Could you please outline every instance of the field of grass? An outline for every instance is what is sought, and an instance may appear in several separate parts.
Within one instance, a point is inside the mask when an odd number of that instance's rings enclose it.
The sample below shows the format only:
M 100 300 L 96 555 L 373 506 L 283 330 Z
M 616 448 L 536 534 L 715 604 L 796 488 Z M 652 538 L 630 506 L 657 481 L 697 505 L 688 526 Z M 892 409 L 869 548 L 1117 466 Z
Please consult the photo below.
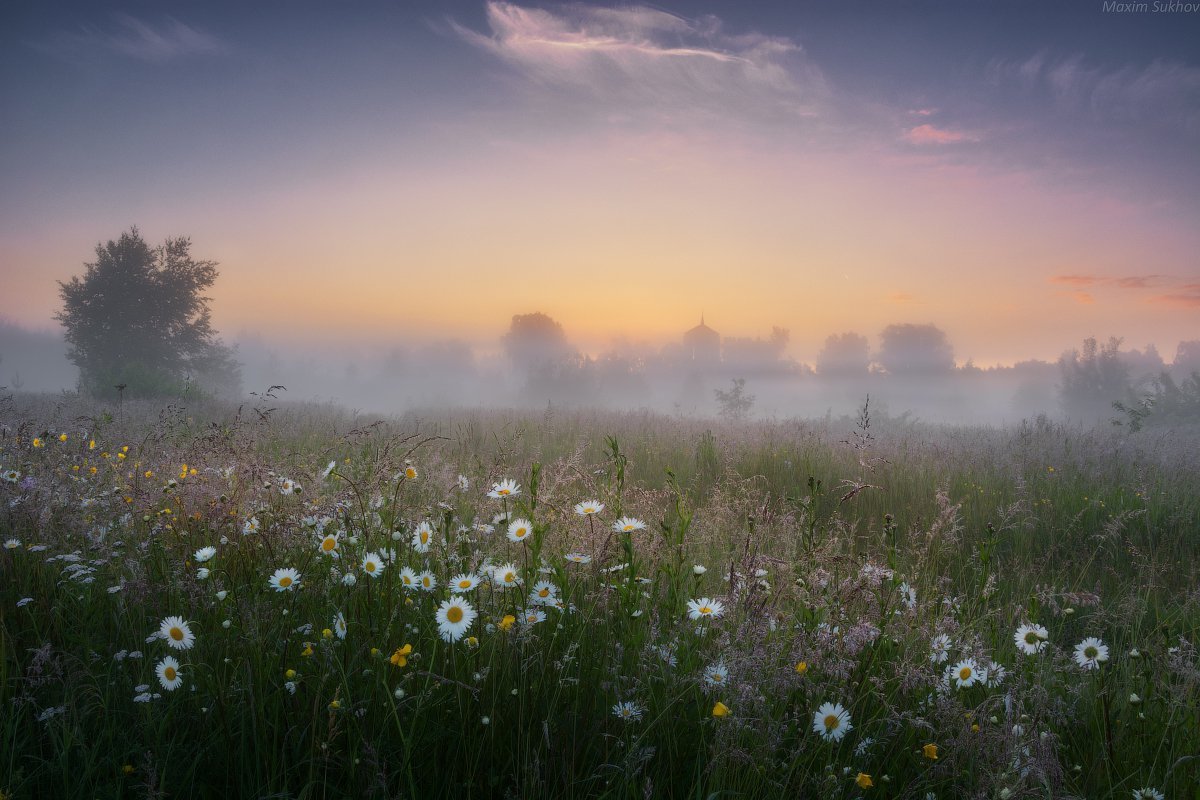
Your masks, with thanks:
M 0 406 L 0 783 L 5 797 L 517 798 L 604 797 L 1200 798 L 1200 431 L 1085 431 L 1042 420 L 1011 429 L 937 427 L 847 410 L 846 418 L 730 424 L 636 413 L 439 410 L 380 421 L 329 407 L 287 405 L 262 396 L 256 407 L 96 406 L 76 398 L 16 397 Z

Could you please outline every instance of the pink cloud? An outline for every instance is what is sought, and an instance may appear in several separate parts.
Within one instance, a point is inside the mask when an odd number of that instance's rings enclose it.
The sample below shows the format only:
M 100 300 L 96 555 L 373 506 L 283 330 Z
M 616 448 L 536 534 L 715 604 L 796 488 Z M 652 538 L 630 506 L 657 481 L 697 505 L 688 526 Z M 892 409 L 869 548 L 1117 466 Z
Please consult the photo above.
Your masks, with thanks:
M 920 145 L 943 145 L 978 141 L 978 137 L 965 132 L 939 128 L 928 123 L 914 127 L 905 133 L 904 138 L 910 143 Z
M 1093 285 L 1101 280 L 1095 276 L 1079 275 L 1060 275 L 1058 276 L 1053 276 L 1049 279 L 1051 283 L 1061 284 L 1075 286 L 1086 286 Z

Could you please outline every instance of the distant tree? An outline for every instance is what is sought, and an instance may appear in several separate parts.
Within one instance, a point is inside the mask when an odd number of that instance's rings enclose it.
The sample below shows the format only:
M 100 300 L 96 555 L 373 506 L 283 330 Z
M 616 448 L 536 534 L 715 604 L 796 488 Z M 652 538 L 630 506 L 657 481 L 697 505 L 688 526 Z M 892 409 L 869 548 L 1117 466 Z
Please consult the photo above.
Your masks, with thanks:
M 732 379 L 732 388 L 728 391 L 717 389 L 714 392 L 721 417 L 731 421 L 741 421 L 748 417 L 756 398 L 745 391 L 745 378 Z
M 819 375 L 826 377 L 860 377 L 868 375 L 870 360 L 870 350 L 867 338 L 855 332 L 829 335 L 817 358 L 816 370 Z
M 1180 380 L 1184 379 L 1193 372 L 1200 371 L 1200 340 L 1193 340 L 1189 341 L 1181 341 L 1177 348 L 1172 366 L 1173 377 Z
M 876 359 L 889 374 L 896 376 L 919 376 L 924 377 L 950 374 L 955 366 L 952 347 L 945 332 L 931 324 L 893 324 L 884 329 L 880 336 L 880 348 Z
M 513 315 L 509 330 L 502 339 L 503 346 L 514 367 L 527 373 L 535 367 L 560 360 L 571 355 L 572 351 L 565 334 L 562 325 L 544 313 L 536 313 Z
M 194 381 L 209 389 L 231 390 L 240 383 L 239 368 L 230 350 L 222 344 L 210 324 L 209 298 L 203 294 L 217 279 L 216 261 L 196 261 L 190 254 L 190 240 L 184 237 L 170 238 L 156 248 L 149 247 L 135 227 L 116 240 L 96 247 L 96 261 L 85 264 L 86 273 L 59 284 L 64 306 L 55 318 L 64 326 L 69 358 L 80 370 L 80 389 L 93 394 L 112 395 L 120 384 L 128 394 L 146 396 L 181 393 Z
M 1086 339 L 1081 350 L 1073 350 L 1063 355 L 1059 361 L 1061 376 L 1060 398 L 1064 412 L 1072 418 L 1086 422 L 1097 422 L 1111 416 L 1112 403 L 1126 401 L 1131 393 L 1128 367 L 1119 354 L 1121 339 L 1111 336 L 1106 344 L 1100 345 L 1094 337 Z

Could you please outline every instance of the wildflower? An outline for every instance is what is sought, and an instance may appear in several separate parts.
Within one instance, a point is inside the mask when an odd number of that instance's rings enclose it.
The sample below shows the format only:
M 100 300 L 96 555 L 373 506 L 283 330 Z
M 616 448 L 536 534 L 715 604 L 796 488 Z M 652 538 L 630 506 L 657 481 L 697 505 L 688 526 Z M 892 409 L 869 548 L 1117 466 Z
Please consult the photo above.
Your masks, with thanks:
M 389 659 L 390 663 L 398 667 L 406 667 L 408 662 L 408 657 L 412 652 L 413 649 L 411 644 L 406 644 L 396 650 Z
M 458 575 L 451 579 L 450 588 L 453 593 L 465 593 L 470 591 L 477 587 L 480 581 L 478 577 L 472 574 L 464 574 Z
M 257 532 L 260 528 L 260 524 L 256 517 L 253 516 L 246 520 L 242 527 L 241 531 L 242 535 L 249 535 Z
M 694 576 L 701 576 L 706 573 L 707 569 L 704 565 L 695 564 L 692 569 Z
M 15 550 L 21 547 L 21 540 L 14 538 L 8 538 L 4 543 L 4 549 L 11 550 Z
M 916 607 L 917 601 L 916 590 L 906 582 L 899 584 L 898 591 L 901 600 L 907 608 L 912 609 Z
M 558 587 L 554 584 L 548 581 L 540 581 L 533 586 L 529 600 L 533 603 L 541 605 L 551 605 L 556 601 L 557 597 Z
M 423 520 L 414 531 L 411 542 L 414 549 L 417 553 L 425 553 L 429 550 L 433 540 L 433 528 L 429 522 Z
M 442 639 L 448 642 L 454 642 L 461 638 L 478 614 L 466 599 L 459 596 L 454 596 L 441 603 L 436 614 L 436 619 Z
M 808 663 L 804 661 L 801 661 L 796 664 L 795 669 L 796 673 L 801 676 L 805 675 L 808 670 Z
M 573 563 L 585 565 L 591 562 L 591 557 L 587 555 L 578 553 L 569 553 L 564 556 L 566 561 Z
M 546 620 L 546 613 L 540 609 L 534 609 L 527 612 L 526 613 L 523 620 L 525 624 L 531 626 Z
M 1075 647 L 1075 659 L 1078 665 L 1085 669 L 1091 669 L 1098 668 L 1100 664 L 1108 660 L 1109 656 L 1108 648 L 1100 639 L 1093 637 L 1087 637 Z
M 507 588 L 515 587 L 520 585 L 521 579 L 514 564 L 509 563 L 496 568 L 493 574 L 494 582 Z
M 528 520 L 523 518 L 512 521 L 508 526 L 506 535 L 509 541 L 516 543 L 524 541 L 528 535 L 532 532 L 532 523 Z
M 596 500 L 586 500 L 575 505 L 574 510 L 577 515 L 582 516 L 590 516 L 600 513 L 604 508 L 604 504 Z
M 409 567 L 403 567 L 399 575 L 399 579 L 403 587 L 407 589 L 415 589 L 417 585 L 417 574 Z
M 301 653 L 301 657 L 311 657 L 314 653 L 312 643 L 308 642 L 304 642 L 304 646 Z
M 294 695 L 297 689 L 297 683 L 293 681 L 287 681 L 283 684 L 285 689 L 289 694 Z
M 322 472 L 321 477 L 322 481 L 326 480 L 332 473 L 335 468 L 337 464 L 336 460 L 331 460 Z
M 513 615 L 505 615 L 497 625 L 497 628 L 502 631 L 508 631 L 514 624 L 516 620 Z
M 25 597 L 18 600 L 16 604 L 16 608 L 21 608 L 33 602 L 34 598 L 32 597 Z
M 1131 693 L 1129 696 L 1128 701 L 1131 705 L 1139 705 L 1142 701 L 1139 695 L 1135 693 Z
M 35 437 L 32 442 L 32 446 L 35 448 L 40 448 L 44 447 L 44 442 L 41 438 Z
M 519 495 L 521 490 L 518 484 L 513 479 L 504 479 L 498 483 L 494 484 L 487 496 L 493 499 L 500 499 Z
M 1141 789 L 1137 789 L 1133 791 L 1133 796 L 1134 800 L 1165 800 L 1164 794 L 1155 788 L 1150 787 L 1146 787 Z
M 348 631 L 346 620 L 342 612 L 339 611 L 335 616 L 333 620 L 333 629 L 339 639 L 345 640 Z
M 923 746 L 922 749 L 924 757 L 930 760 L 937 760 L 938 756 L 938 746 L 934 743 L 928 743 Z
M 814 713 L 813 730 L 828 741 L 840 741 L 852 728 L 851 719 L 849 714 L 840 703 L 825 703 Z
M 631 517 L 621 517 L 613 523 L 612 528 L 614 531 L 624 533 L 631 533 L 635 531 L 646 529 L 646 523 L 637 518 Z M 578 505 L 576 509 L 578 513 Z
M 1019 650 L 1028 655 L 1033 655 L 1042 651 L 1046 644 L 1048 637 L 1047 631 L 1043 626 L 1035 624 L 1023 624 L 1017 628 L 1014 634 L 1014 641 Z
M 281 480 L 280 487 L 281 494 L 285 495 L 294 494 L 298 494 L 302 491 L 300 485 L 290 479 L 285 478 Z
M 437 580 L 433 573 L 427 570 L 421 573 L 418 577 L 419 584 L 422 590 L 427 591 L 433 591 L 437 585 Z
M 729 715 L 730 711 L 729 707 L 720 701 L 717 701 L 714 706 L 711 712 L 712 716 L 717 718 L 721 718 Z
M 335 711 L 341 708 L 341 704 L 338 699 L 334 699 L 329 703 L 328 708 L 333 711 Z
M 324 554 L 337 558 L 338 556 L 337 548 L 339 543 L 339 534 L 335 533 L 332 533 L 323 535 L 319 541 L 319 551 Z
M 293 589 L 300 583 L 300 574 L 293 568 L 280 568 L 275 570 L 269 581 L 269 585 L 278 592 L 288 591 Z
M 418 475 L 417 469 L 411 465 L 407 465 L 404 471 L 404 477 L 408 480 L 414 480 Z
M 690 619 L 697 620 L 704 618 L 717 619 L 724 613 L 724 604 L 719 600 L 704 597 L 697 600 L 689 600 L 687 604 Z
M 160 623 L 159 636 L 165 640 L 169 646 L 175 649 L 184 650 L 190 649 L 195 644 L 195 637 L 190 628 L 189 623 L 178 616 L 169 616 Z
M 209 577 L 210 573 L 209 568 L 202 568 L 197 569 L 197 576 L 196 576 L 198 580 L 205 580 Z
M 868 773 L 859 772 L 854 782 L 862 789 L 869 789 L 874 785 L 871 777 Z
M 180 666 L 178 662 L 174 657 L 166 656 L 159 663 L 156 667 L 156 673 L 163 688 L 168 691 L 172 691 L 179 687 L 183 681 L 181 673 L 179 672 Z
M 954 666 L 952 674 L 953 681 L 958 688 L 968 688 L 972 686 L 981 678 L 979 668 L 974 659 L 969 657 L 964 659 Z
M 940 634 L 931 641 L 931 654 L 930 658 L 933 663 L 943 663 L 948 660 L 949 650 L 951 643 L 949 636 L 945 634 Z
M 346 586 L 352 586 L 356 585 L 357 581 L 356 575 L 352 572 L 348 572 L 341 578 L 341 583 Z
M 613 707 L 613 715 L 627 722 L 636 721 L 641 719 L 644 710 L 635 702 L 631 701 L 618 702 Z
M 989 666 L 983 670 L 981 679 L 988 688 L 997 688 L 1002 684 L 1007 674 L 1006 668 L 1002 665 L 991 661 Z
M 378 553 L 368 552 L 364 557 L 361 563 L 362 570 L 372 577 L 377 578 L 380 576 L 384 568 L 382 561 Z
M 704 677 L 704 681 L 707 686 L 712 687 L 718 687 L 726 685 L 728 680 L 728 670 L 723 661 L 705 668 Z
M 6 482 L 15 484 L 21 479 L 21 473 L 14 469 L 9 469 L 1 473 L 0 476 Z
M 469 490 L 470 485 L 470 481 L 465 475 L 459 474 L 457 478 L 457 485 L 461 491 L 465 491 Z

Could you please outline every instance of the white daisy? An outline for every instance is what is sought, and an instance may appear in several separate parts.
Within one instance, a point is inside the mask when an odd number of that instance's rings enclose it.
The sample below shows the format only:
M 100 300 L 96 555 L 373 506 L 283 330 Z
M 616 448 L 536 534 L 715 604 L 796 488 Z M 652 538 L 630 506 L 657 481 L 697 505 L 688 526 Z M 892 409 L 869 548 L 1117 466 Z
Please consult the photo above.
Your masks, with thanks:
M 1014 641 L 1019 650 L 1028 655 L 1033 655 L 1042 651 L 1046 645 L 1048 637 L 1047 629 L 1042 626 L 1035 624 L 1021 624 L 1014 633 Z
M 436 618 L 441 638 L 448 642 L 454 642 L 461 638 L 469 628 L 476 617 L 477 613 L 466 599 L 460 596 L 454 596 L 441 603 L 436 613 Z
M 724 611 L 724 606 L 721 600 L 704 597 L 693 600 L 689 600 L 687 604 L 689 617 L 693 620 L 699 620 L 703 618 L 712 619 L 720 618 Z
M 437 585 L 437 580 L 432 571 L 426 570 L 418 575 L 418 582 L 421 589 L 425 591 L 432 591 L 436 589 Z
M 156 673 L 163 688 L 168 691 L 172 691 L 182 685 L 183 681 L 179 663 L 173 656 L 166 656 L 156 665 Z
M 515 587 L 521 585 L 521 578 L 514 563 L 507 563 L 494 569 L 493 578 L 494 583 L 507 588 Z
M 1107 661 L 1109 657 L 1108 647 L 1099 639 L 1094 637 L 1087 637 L 1075 647 L 1075 659 L 1079 666 L 1085 669 L 1093 669 L 1098 668 L 1100 664 Z
M 930 659 L 932 663 L 943 663 L 948 660 L 949 652 L 951 645 L 951 641 L 948 635 L 944 634 L 940 634 L 931 641 L 931 652 Z
M 291 479 L 283 478 L 280 483 L 280 493 L 286 495 L 300 493 L 301 489 L 300 485 Z
M 465 593 L 471 591 L 479 585 L 480 580 L 476 575 L 466 573 L 455 576 L 450 580 L 449 587 L 452 593 Z
M 543 622 L 547 619 L 545 612 L 540 609 L 531 609 L 526 612 L 522 619 L 523 624 L 530 626 Z
M 409 567 L 404 567 L 399 574 L 399 579 L 402 586 L 406 589 L 415 589 L 418 584 L 418 578 L 415 572 Z
M 347 634 L 347 625 L 346 620 L 342 612 L 339 611 L 335 616 L 333 620 L 333 629 L 338 638 L 344 640 Z
M 629 722 L 640 720 L 644 711 L 637 703 L 630 701 L 618 702 L 613 707 L 613 714 L 620 719 Z
M 518 496 L 521 492 L 519 485 L 513 479 L 505 479 L 495 484 L 488 493 L 488 497 L 495 499 L 500 499 Z
M 959 688 L 968 688 L 974 685 L 977 681 L 982 680 L 981 671 L 976 662 L 973 658 L 968 657 L 960 661 L 953 668 L 951 675 L 952 680 L 955 686 Z
M 569 562 L 579 564 L 587 564 L 591 562 L 591 557 L 587 555 L 579 553 L 568 553 L 563 557 Z
M 194 560 L 199 563 L 203 563 L 212 559 L 215 555 L 217 551 L 215 547 L 208 546 L 196 550 L 194 554 Z
M 509 524 L 507 530 L 507 538 L 513 542 L 523 542 L 532 532 L 532 523 L 526 519 L 516 519 Z
M 586 500 L 575 505 L 574 510 L 577 515 L 582 516 L 590 516 L 600 513 L 604 508 L 604 504 L 597 500 L 593 499 L 591 500 Z
M 378 578 L 384 569 L 384 564 L 379 554 L 374 552 L 369 552 L 364 555 L 361 564 L 361 569 L 373 578 Z
M 412 538 L 412 545 L 414 550 L 419 553 L 427 553 L 432 544 L 434 533 L 432 526 L 429 522 L 423 520 L 414 531 Z
M 20 548 L 21 544 L 20 540 L 15 538 L 11 538 L 4 541 L 4 549 L 10 550 L 14 550 Z
M 813 720 L 813 730 L 828 741 L 839 741 L 853 728 L 850 716 L 840 703 L 825 703 L 815 712 Z
M 1165 795 L 1160 791 L 1151 787 L 1140 788 L 1133 790 L 1133 800 L 1165 800 Z
M 269 581 L 270 586 L 278 592 L 288 591 L 292 590 L 298 586 L 300 582 L 300 573 L 293 568 L 280 568 L 275 570 Z
M 335 558 L 339 558 L 338 547 L 340 538 L 338 533 L 331 533 L 321 536 L 318 542 L 318 548 L 321 553 Z
M 336 460 L 329 462 L 325 469 L 321 472 L 321 479 L 323 480 L 327 479 L 334 470 L 337 464 Z
M 899 584 L 898 591 L 901 600 L 907 608 L 912 609 L 916 607 L 917 601 L 916 590 L 906 582 Z
M 169 616 L 161 622 L 159 630 L 159 637 L 165 640 L 169 646 L 175 649 L 184 650 L 190 649 L 195 644 L 195 637 L 190 628 L 189 623 L 179 616 Z
M 461 491 L 467 491 L 470 486 L 470 481 L 465 475 L 459 474 L 457 478 L 457 485 Z
M 728 683 L 728 670 L 723 660 L 706 668 L 704 672 L 704 681 L 707 686 L 714 688 L 725 687 Z
M 260 528 L 260 524 L 256 517 L 252 516 L 244 522 L 241 531 L 242 535 L 249 535 L 257 532 Z
M 646 523 L 637 518 L 629 517 L 621 517 L 612 524 L 612 529 L 617 532 L 630 533 L 646 528 Z
M 530 601 L 535 604 L 540 605 L 549 605 L 554 604 L 557 599 L 558 587 L 550 581 L 540 581 L 531 588 Z

